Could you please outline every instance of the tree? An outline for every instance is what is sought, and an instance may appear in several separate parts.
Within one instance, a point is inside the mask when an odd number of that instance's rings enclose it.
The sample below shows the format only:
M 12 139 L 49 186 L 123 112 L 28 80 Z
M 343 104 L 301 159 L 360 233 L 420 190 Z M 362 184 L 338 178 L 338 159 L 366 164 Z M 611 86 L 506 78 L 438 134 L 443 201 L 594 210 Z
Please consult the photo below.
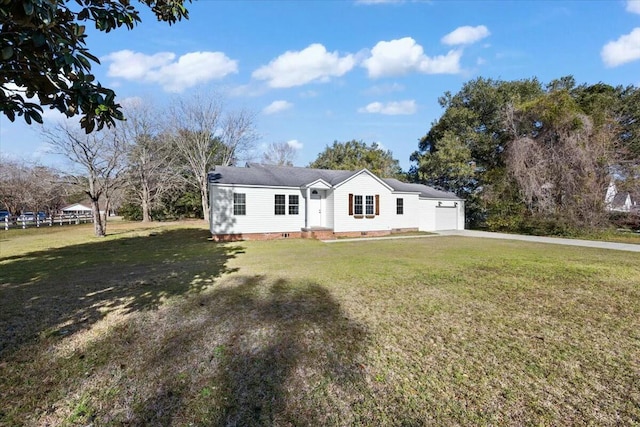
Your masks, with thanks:
M 394 159 L 391 151 L 383 149 L 375 142 L 368 146 L 365 142 L 361 141 L 352 140 L 342 143 L 335 140 L 332 146 L 326 146 L 324 151 L 319 154 L 315 161 L 311 162 L 309 167 L 323 169 L 356 170 L 366 168 L 373 173 L 381 177 L 394 178 L 402 178 L 402 171 L 398 160 Z
M 633 162 L 640 165 L 640 88 L 632 86 L 625 87 L 621 86 L 614 87 L 603 83 L 599 83 L 592 85 L 580 85 L 570 93 L 582 110 L 592 118 L 594 125 L 599 126 L 613 123 L 616 127 L 616 133 L 613 137 L 619 151 L 619 160 L 626 162 Z
M 410 170 L 410 178 L 455 193 L 466 200 L 467 216 L 473 226 L 487 226 L 498 229 L 513 230 L 531 229 L 537 222 L 563 223 L 569 227 L 596 226 L 602 222 L 604 187 L 612 168 L 622 169 L 640 164 L 636 152 L 639 136 L 640 111 L 637 88 L 612 87 L 603 83 L 577 86 L 572 76 L 555 79 L 544 87 L 537 79 L 514 81 L 497 81 L 480 78 L 467 82 L 457 94 L 446 93 L 439 101 L 445 111 L 420 141 L 419 148 L 410 158 L 416 163 Z
M 296 156 L 296 149 L 284 141 L 279 143 L 270 143 L 267 147 L 262 156 L 261 163 L 268 165 L 287 166 L 293 166 L 293 161 Z
M 34 165 L 21 161 L 16 161 L 0 157 L 0 194 L 0 204 L 3 209 L 7 209 L 13 214 L 18 214 L 23 211 L 31 211 L 35 212 L 42 211 L 53 213 L 60 208 L 68 191 L 59 173 L 52 168 L 40 165 Z
M 25 195 L 29 194 L 29 187 L 32 180 L 32 176 L 27 165 L 22 162 L 7 159 L 3 155 L 0 159 L 0 179 L 2 183 L 0 187 L 0 200 L 3 209 L 8 209 L 13 215 L 18 214 L 27 206 Z
M 197 96 L 189 100 L 179 99 L 169 109 L 170 125 L 167 135 L 172 140 L 172 147 L 179 156 L 181 161 L 184 165 L 185 178 L 189 179 L 198 190 L 200 194 L 203 216 L 209 221 L 208 172 L 216 165 L 226 166 L 233 165 L 239 159 L 249 154 L 257 138 L 255 130 L 255 114 L 246 110 L 225 112 L 222 100 L 216 95 L 205 97 Z
M 176 168 L 176 158 L 172 155 L 170 140 L 165 134 L 161 133 L 161 127 L 157 112 L 148 104 L 139 103 L 139 104 L 127 106 L 125 112 L 128 120 L 120 126 L 118 131 L 127 145 L 127 182 L 128 192 L 133 195 L 136 203 L 140 206 L 143 222 L 152 221 L 151 210 L 160 204 L 163 196 L 166 192 L 176 188 L 178 179 Z
M 125 146 L 124 142 L 117 133 L 111 130 L 105 130 L 88 135 L 82 134 L 79 130 L 66 125 L 60 124 L 53 128 L 43 130 L 43 134 L 56 153 L 63 155 L 69 160 L 80 168 L 77 174 L 69 173 L 68 178 L 70 182 L 78 186 L 82 186 L 91 203 L 94 226 L 95 237 L 102 237 L 106 235 L 106 223 L 110 205 L 110 201 L 116 191 L 123 186 Z M 104 200 L 104 218 L 100 212 L 100 200 Z
M 38 0 L 4 1 L 0 7 L 0 107 L 9 120 L 14 121 L 16 116 L 23 116 L 28 125 L 35 121 L 42 124 L 42 105 L 56 109 L 70 117 L 81 113 L 81 127 L 88 133 L 96 129 L 101 130 L 105 124 L 109 126 L 122 118 L 121 106 L 116 103 L 114 90 L 101 86 L 91 73 L 91 63 L 99 63 L 98 58 L 91 54 L 86 44 L 87 36 L 83 22 L 92 21 L 96 29 L 107 33 L 122 26 L 131 29 L 140 21 L 139 12 L 126 1 L 85 0 L 74 2 L 67 0 L 44 1 Z M 141 0 L 156 16 L 158 20 L 172 24 L 189 16 L 183 0 Z M 34 96 L 38 97 L 39 105 L 28 100 Z
M 567 90 L 561 89 L 547 93 L 530 102 L 515 107 L 508 105 L 505 109 L 505 127 L 511 131 L 512 139 L 505 152 L 506 170 L 520 190 L 520 196 L 530 216 L 539 222 L 549 221 L 572 228 L 584 227 L 591 228 L 603 225 L 606 220 L 603 191 L 609 180 L 609 166 L 615 162 L 614 155 L 615 125 L 603 123 L 599 126 L 594 125 L 594 120 L 581 109 Z

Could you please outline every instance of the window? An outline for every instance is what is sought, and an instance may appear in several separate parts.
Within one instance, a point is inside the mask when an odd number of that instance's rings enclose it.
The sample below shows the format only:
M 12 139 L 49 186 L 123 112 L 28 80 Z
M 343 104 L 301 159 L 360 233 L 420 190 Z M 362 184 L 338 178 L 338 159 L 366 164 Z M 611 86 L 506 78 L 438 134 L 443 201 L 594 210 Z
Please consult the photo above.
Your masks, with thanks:
M 363 215 L 363 196 L 361 195 L 355 195 L 354 198 L 354 215 Z
M 244 193 L 233 193 L 233 199 L 234 197 L 233 206 L 233 211 L 234 215 L 246 215 L 246 194 Z
M 396 211 L 397 215 L 403 215 L 403 198 L 397 198 L 396 201 Z
M 280 195 L 276 194 L 275 197 L 275 205 L 274 211 L 275 215 L 285 215 L 285 210 L 286 212 L 285 205 L 285 195 Z
M 367 195 L 366 197 L 365 195 L 366 203 L 366 215 L 374 215 L 374 197 L 369 195 Z
M 299 213 L 299 196 L 297 195 L 289 195 L 289 206 L 288 211 L 289 215 L 298 215 Z
M 371 218 L 380 215 L 380 195 L 359 195 L 349 194 L 349 215 L 361 218 L 366 215 L 367 218 Z

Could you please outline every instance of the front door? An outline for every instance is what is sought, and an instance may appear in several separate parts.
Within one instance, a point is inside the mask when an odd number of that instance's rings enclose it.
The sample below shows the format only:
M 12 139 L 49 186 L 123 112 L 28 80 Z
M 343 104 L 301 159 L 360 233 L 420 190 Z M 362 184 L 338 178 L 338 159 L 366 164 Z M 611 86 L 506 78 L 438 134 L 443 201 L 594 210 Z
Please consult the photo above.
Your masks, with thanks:
M 323 200 L 324 200 L 323 196 L 324 190 L 312 190 L 311 192 L 309 204 L 309 227 L 324 227 Z

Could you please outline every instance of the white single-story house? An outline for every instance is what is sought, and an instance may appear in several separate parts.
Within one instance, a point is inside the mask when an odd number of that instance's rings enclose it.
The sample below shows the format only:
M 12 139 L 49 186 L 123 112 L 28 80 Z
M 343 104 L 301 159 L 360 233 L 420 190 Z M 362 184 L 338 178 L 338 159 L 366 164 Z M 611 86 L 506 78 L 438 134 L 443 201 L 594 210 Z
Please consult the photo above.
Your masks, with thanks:
M 341 236 L 381 235 L 405 231 L 426 231 L 464 229 L 465 219 L 464 200 L 451 193 L 436 190 L 425 185 L 405 183 L 395 179 L 382 179 L 365 169 L 357 171 L 329 170 L 296 167 L 272 166 L 250 163 L 243 167 L 227 167 L 217 166 L 208 174 L 210 203 L 210 230 L 215 240 L 262 239 L 293 237 L 333 238 Z

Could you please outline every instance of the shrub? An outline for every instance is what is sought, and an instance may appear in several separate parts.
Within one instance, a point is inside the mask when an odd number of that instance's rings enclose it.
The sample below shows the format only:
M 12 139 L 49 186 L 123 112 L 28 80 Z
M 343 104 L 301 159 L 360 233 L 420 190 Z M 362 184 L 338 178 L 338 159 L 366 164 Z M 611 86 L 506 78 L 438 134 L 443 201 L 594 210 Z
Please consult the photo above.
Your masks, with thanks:
M 610 223 L 617 228 L 632 230 L 636 231 L 640 231 L 640 211 L 636 212 L 612 212 L 609 217 Z

